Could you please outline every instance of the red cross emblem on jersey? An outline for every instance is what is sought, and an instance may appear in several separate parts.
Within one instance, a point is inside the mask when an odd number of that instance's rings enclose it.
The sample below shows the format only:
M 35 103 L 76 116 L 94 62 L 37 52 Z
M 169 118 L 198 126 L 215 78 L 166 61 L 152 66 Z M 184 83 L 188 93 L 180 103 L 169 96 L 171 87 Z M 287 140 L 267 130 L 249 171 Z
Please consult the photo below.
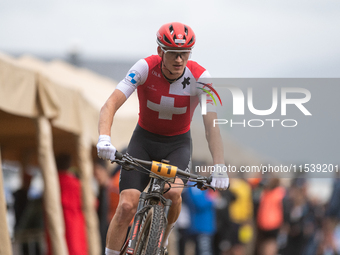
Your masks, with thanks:
M 186 113 L 187 109 L 187 107 L 175 107 L 175 98 L 171 97 L 163 96 L 161 96 L 160 104 L 155 103 L 150 101 L 151 100 L 147 100 L 147 107 L 150 109 L 159 113 L 158 118 L 161 119 L 172 120 L 173 115 L 176 114 L 182 114 Z

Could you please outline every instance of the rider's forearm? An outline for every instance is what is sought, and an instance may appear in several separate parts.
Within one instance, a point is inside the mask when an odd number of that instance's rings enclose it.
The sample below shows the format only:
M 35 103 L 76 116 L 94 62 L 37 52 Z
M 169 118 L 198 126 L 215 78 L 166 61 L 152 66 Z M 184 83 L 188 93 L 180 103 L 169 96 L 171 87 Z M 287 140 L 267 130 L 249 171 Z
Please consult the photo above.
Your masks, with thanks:
M 225 164 L 224 157 L 224 150 L 222 140 L 218 127 L 216 128 L 218 129 L 212 130 L 208 133 L 207 131 L 206 135 L 208 143 L 209 149 L 212 155 L 214 165 L 217 164 Z
M 211 154 L 213 159 L 213 163 L 216 164 L 225 164 L 224 157 L 224 151 L 222 139 L 219 128 L 218 126 L 213 127 L 213 119 L 217 117 L 216 113 L 211 112 L 208 112 L 208 114 L 204 116 L 204 121 L 205 127 L 206 137 Z
M 109 104 L 105 103 L 105 104 L 101 109 L 100 113 L 98 129 L 99 135 L 106 135 L 110 136 L 111 134 L 111 128 L 113 121 L 113 119 L 115 112 L 112 111 L 112 109 Z
M 99 122 L 98 129 L 99 135 L 111 135 L 111 128 L 115 114 L 116 112 L 125 101 L 126 99 L 125 95 L 119 90 L 115 90 L 108 99 L 105 103 L 100 112 Z

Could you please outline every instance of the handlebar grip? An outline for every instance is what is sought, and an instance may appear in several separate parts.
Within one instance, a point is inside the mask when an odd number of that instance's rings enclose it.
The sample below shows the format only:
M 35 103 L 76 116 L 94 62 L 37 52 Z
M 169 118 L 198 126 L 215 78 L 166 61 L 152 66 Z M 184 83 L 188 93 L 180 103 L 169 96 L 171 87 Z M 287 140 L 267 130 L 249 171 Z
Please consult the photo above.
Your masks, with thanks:
M 212 181 L 212 175 L 210 175 L 207 179 L 207 183 L 210 184 Z
M 123 158 L 123 154 L 117 151 L 116 150 L 115 157 L 120 160 Z

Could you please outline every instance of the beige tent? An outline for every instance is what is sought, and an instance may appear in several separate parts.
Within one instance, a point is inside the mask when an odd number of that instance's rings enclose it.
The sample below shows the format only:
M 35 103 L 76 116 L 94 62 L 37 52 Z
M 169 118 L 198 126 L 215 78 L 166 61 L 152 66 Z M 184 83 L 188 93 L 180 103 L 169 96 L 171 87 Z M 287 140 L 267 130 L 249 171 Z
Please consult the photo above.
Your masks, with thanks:
M 95 145 L 97 141 L 97 126 L 100 108 L 114 88 L 115 83 L 85 70 L 76 68 L 61 62 L 46 63 L 30 57 L 25 57 L 18 60 L 5 55 L 1 53 L 0 58 L 0 146 L 3 159 L 20 161 L 29 150 L 33 155 L 33 159 L 41 168 L 45 185 L 44 194 L 44 207 L 53 254 L 67 254 L 62 217 L 56 167 L 54 160 L 54 154 L 60 152 L 69 152 L 77 159 L 75 163 L 80 169 L 83 192 L 83 202 L 86 219 L 89 245 L 91 255 L 100 255 L 99 236 L 94 205 L 94 193 L 91 186 L 92 170 L 92 160 L 95 156 Z M 112 139 L 119 150 L 125 146 L 137 120 L 137 114 L 138 106 L 133 97 L 124 106 L 121 111 L 122 115 L 117 115 L 112 132 Z M 0 254 L 12 254 L 7 229 L 1 227 L 0 232 L 1 239 Z M 4 208 L 3 189 L 0 186 L 0 227 L 5 225 Z M 2 179 L 0 174 L 0 185 L 2 185 Z
M 45 75 L 54 81 L 59 85 L 66 88 L 70 88 L 75 91 L 81 94 L 82 96 L 94 110 L 94 113 L 90 115 L 91 108 L 86 112 L 85 121 L 90 121 L 92 125 L 86 125 L 90 130 L 88 131 L 91 136 L 92 144 L 96 144 L 98 137 L 97 126 L 97 122 L 93 122 L 93 117 L 98 118 L 98 114 L 101 107 L 112 92 L 115 85 L 110 79 L 99 76 L 89 70 L 78 68 L 64 62 L 58 60 L 47 63 L 44 62 L 31 56 L 23 56 L 16 61 L 26 67 L 37 71 Z M 117 113 L 115 117 L 117 121 L 114 122 L 111 135 L 115 145 L 118 149 L 125 147 L 128 140 L 137 121 L 138 109 L 138 104 L 136 94 L 133 94 Z M 69 128 L 64 126 L 67 121 L 59 120 L 55 120 L 54 124 L 58 126 L 62 125 L 65 128 Z

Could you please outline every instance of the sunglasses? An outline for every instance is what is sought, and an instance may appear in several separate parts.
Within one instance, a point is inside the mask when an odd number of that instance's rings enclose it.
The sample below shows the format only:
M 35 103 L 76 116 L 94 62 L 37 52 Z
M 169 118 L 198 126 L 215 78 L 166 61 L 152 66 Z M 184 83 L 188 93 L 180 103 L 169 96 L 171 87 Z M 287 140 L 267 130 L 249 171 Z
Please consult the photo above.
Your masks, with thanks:
M 178 56 L 183 60 L 188 60 L 190 58 L 192 51 L 190 50 L 166 50 L 162 48 L 161 48 L 164 53 L 168 59 L 173 60 L 177 59 L 178 57 Z

